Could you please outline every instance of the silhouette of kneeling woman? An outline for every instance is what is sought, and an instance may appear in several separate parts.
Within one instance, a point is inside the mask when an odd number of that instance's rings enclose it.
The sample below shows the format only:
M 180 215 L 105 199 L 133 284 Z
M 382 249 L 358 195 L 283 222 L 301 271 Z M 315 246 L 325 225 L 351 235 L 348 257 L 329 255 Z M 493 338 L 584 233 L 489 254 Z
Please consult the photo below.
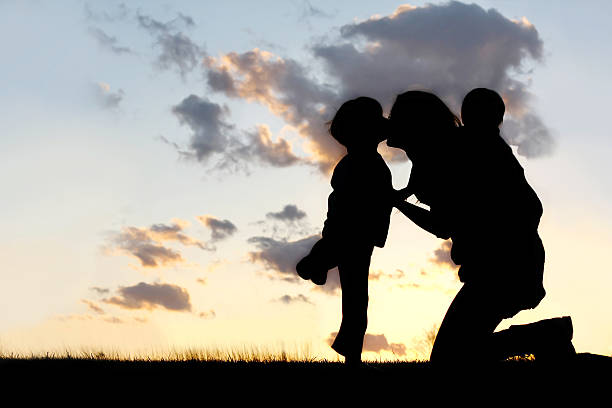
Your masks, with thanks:
M 536 194 L 526 181 L 523 170 L 499 132 L 505 109 L 503 101 L 496 92 L 481 87 L 472 91 L 465 97 L 462 108 L 463 124 L 437 96 L 427 92 L 409 91 L 397 97 L 390 114 L 392 130 L 386 144 L 405 150 L 413 164 L 408 190 L 430 207 L 429 211 L 400 199 L 395 204 L 399 210 L 421 227 L 443 239 L 452 238 L 451 259 L 460 266 L 459 277 L 464 284 L 451 304 L 441 325 L 432 350 L 431 359 L 432 364 L 501 360 L 513 355 L 535 354 L 537 358 L 558 358 L 575 354 L 571 341 L 572 329 L 570 317 L 550 319 L 526 325 L 517 326 L 495 333 L 495 329 L 503 319 L 512 317 L 520 311 L 536 307 L 545 295 L 542 283 L 544 267 L 544 249 L 537 230 L 542 211 L 542 205 Z

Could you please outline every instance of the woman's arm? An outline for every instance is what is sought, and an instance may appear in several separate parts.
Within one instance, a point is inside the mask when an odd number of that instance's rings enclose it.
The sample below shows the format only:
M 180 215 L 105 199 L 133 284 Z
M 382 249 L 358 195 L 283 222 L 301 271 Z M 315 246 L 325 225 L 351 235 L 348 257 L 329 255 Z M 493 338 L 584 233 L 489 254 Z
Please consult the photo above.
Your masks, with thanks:
M 431 212 L 413 204 L 403 201 L 396 201 L 394 204 L 402 213 L 420 227 L 439 238 L 446 239 L 450 238 L 450 234 L 439 218 L 434 216 Z

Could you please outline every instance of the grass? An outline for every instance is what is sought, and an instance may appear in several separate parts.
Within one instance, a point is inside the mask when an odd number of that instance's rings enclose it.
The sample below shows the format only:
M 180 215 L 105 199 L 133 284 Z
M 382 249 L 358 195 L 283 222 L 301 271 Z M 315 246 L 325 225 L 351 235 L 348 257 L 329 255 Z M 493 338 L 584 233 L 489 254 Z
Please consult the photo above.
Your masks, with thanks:
M 76 350 L 67 349 L 42 352 L 32 352 L 28 353 L 18 352 L 8 352 L 0 350 L 0 361 L 15 360 L 74 360 L 140 362 L 217 362 L 236 363 L 241 362 L 258 363 L 299 362 L 303 363 L 320 361 L 331 362 L 327 360 L 312 356 L 308 348 L 298 349 L 290 351 L 258 346 L 245 346 L 230 348 L 192 348 L 161 350 L 145 350 L 138 352 L 129 352 L 114 350 L 106 350 L 83 348 Z
M 156 384 L 165 387 L 171 384 L 177 386 L 209 387 L 220 389 L 240 385 L 239 389 L 246 385 L 274 386 L 282 389 L 307 388 L 335 389 L 344 385 L 358 386 L 362 384 L 368 387 L 381 386 L 385 389 L 408 387 L 414 390 L 429 390 L 441 382 L 455 385 L 462 384 L 468 386 L 489 384 L 494 387 L 508 386 L 528 389 L 533 384 L 540 383 L 542 378 L 557 378 L 560 382 L 574 377 L 577 381 L 594 376 L 602 370 L 607 373 L 609 380 L 612 373 L 612 358 L 583 355 L 573 363 L 541 364 L 531 358 L 510 360 L 485 368 L 468 364 L 447 371 L 436 370 L 426 361 L 383 361 L 369 362 L 367 369 L 349 370 L 340 362 L 312 357 L 307 350 L 290 352 L 270 350 L 264 347 L 245 347 L 229 349 L 188 349 L 159 352 L 126 353 L 85 349 L 23 354 L 11 352 L 0 352 L 0 372 L 5 378 L 7 373 L 11 379 L 35 384 L 74 385 L 78 384 L 85 389 L 92 384 L 105 387 L 130 385 L 150 388 Z

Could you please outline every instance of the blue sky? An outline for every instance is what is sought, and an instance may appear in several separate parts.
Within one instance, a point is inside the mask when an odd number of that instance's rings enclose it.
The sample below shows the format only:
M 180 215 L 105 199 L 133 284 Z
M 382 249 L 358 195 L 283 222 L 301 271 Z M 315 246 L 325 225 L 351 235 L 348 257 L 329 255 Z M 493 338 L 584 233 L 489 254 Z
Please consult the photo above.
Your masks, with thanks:
M 321 355 L 330 356 L 325 340 L 339 326 L 340 306 L 337 290 L 315 291 L 305 282 L 295 282 L 282 267 L 285 258 L 266 263 L 256 237 L 270 238 L 288 255 L 300 247 L 295 243 L 320 231 L 325 215 L 330 176 L 320 169 L 340 152 L 316 131 L 316 117 L 308 116 L 311 127 L 300 133 L 296 120 L 273 110 L 279 104 L 300 113 L 314 105 L 319 94 L 331 113 L 334 99 L 371 89 L 387 108 L 400 90 L 419 85 L 439 86 L 451 105 L 456 87 L 476 81 L 468 72 L 447 83 L 429 72 L 406 71 L 421 75 L 419 84 L 412 75 L 400 75 L 413 58 L 408 53 L 398 62 L 376 61 L 342 68 L 342 59 L 325 59 L 312 50 L 337 45 L 354 44 L 361 53 L 358 61 L 366 61 L 368 36 L 347 37 L 340 27 L 363 30 L 368 20 L 375 31 L 389 15 L 423 11 L 424 2 L 411 3 L 417 9 L 401 8 L 399 2 L 295 2 L 126 2 L 2 2 L 0 8 L 2 63 L 0 182 L 6 198 L 0 202 L 0 216 L 6 231 L 0 239 L 1 275 L 0 296 L 9 306 L 0 311 L 0 344 L 41 349 L 62 345 L 137 348 L 147 344 L 157 347 L 250 344 L 309 344 Z M 550 153 L 520 158 L 528 178 L 545 205 L 540 231 L 547 249 L 546 298 L 536 310 L 522 313 L 505 325 L 564 314 L 573 315 L 577 349 L 612 354 L 612 328 L 606 313 L 612 305 L 607 294 L 612 282 L 607 254 L 612 242 L 612 196 L 609 155 L 612 150 L 607 123 L 612 29 L 607 21 L 612 5 L 603 1 L 546 3 L 522 1 L 477 1 L 477 12 L 499 13 L 509 24 L 508 51 L 536 45 L 534 38 L 541 40 L 541 58 L 520 57 L 522 71 L 500 69 L 493 77 L 519 80 L 528 96 L 514 107 L 535 114 L 552 140 Z M 373 255 L 369 334 L 384 334 L 389 343 L 404 344 L 410 359 L 413 340 L 441 319 L 458 286 L 453 268 L 432 261 L 433 252 L 442 245 L 398 214 L 393 215 L 388 245 Z M 201 162 L 178 152 L 203 153 L 191 144 L 197 130 L 175 111 L 192 94 L 201 107 L 218 106 L 227 139 L 237 144 L 264 140 L 258 124 L 268 126 L 271 144 L 239 155 L 241 169 L 219 169 L 218 159 L 240 154 L 228 145 Z M 222 72 L 230 53 L 257 55 L 259 68 L 272 70 L 276 61 L 301 67 L 283 84 L 264 97 L 244 89 L 240 96 L 206 82 L 211 72 Z M 146 268 L 126 243 L 130 227 L 147 237 L 136 244 L 152 244 L 181 255 L 181 260 Z M 186 39 L 195 56 L 163 60 L 163 39 Z M 437 33 L 431 22 L 446 12 L 466 11 L 465 5 L 433 1 L 434 16 L 424 22 L 426 31 Z M 395 187 L 406 184 L 410 166 L 407 161 L 391 161 Z M 363 84 L 368 70 L 396 69 L 399 76 Z M 278 220 L 266 214 L 283 211 L 288 204 L 306 213 L 306 217 Z M 280 167 L 273 159 L 288 159 L 288 152 L 271 149 L 284 139 L 298 162 Z M 197 219 L 205 215 L 233 224 L 237 230 L 216 228 Z M 455 67 L 467 66 L 462 56 L 472 52 L 457 38 Z M 139 292 L 139 299 L 121 287 L 163 291 L 165 298 Z M 189 294 L 189 308 L 172 309 L 182 289 Z M 411 47 L 426 56 L 428 39 L 415 37 Z M 497 50 L 478 72 L 507 56 Z M 383 51 L 392 46 L 383 37 L 376 46 Z M 234 82 L 247 73 L 233 66 Z M 173 235 L 159 235 L 160 225 L 173 230 Z M 392 356 L 381 344 L 370 349 Z M 202 138 L 210 137 L 210 127 L 203 127 Z M 399 28 L 408 30 L 421 20 Z M 214 232 L 227 234 L 215 241 Z

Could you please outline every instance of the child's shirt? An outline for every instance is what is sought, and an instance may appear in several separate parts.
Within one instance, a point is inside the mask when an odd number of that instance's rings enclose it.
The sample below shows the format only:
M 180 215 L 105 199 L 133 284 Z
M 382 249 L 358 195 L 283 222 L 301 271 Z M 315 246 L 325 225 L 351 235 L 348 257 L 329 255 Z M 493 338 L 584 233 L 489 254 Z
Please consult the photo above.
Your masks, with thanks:
M 324 238 L 346 242 L 357 242 L 381 247 L 385 245 L 389 227 L 393 193 L 391 173 L 382 156 L 376 150 L 369 152 L 352 152 L 343 157 L 334 169 L 331 181 L 333 190 L 328 199 L 328 211 L 322 234 Z

